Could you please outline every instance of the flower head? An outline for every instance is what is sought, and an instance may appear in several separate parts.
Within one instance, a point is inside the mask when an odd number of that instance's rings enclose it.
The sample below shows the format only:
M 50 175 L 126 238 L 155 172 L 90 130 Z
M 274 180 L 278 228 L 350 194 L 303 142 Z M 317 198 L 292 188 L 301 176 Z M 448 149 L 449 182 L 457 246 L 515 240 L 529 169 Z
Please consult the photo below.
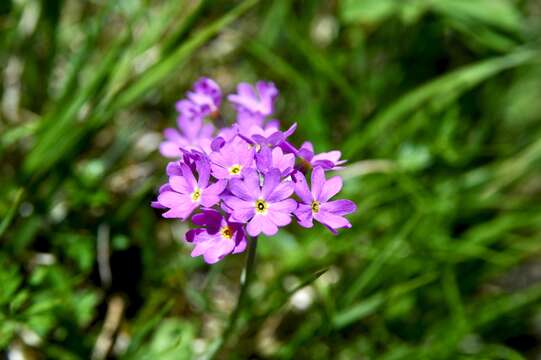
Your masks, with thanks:
M 215 263 L 228 255 L 244 252 L 247 242 L 247 236 L 275 235 L 280 227 L 290 224 L 293 214 L 301 226 L 312 227 L 314 218 L 336 234 L 336 229 L 352 227 L 344 216 L 356 210 L 355 204 L 348 200 L 329 200 L 341 190 L 342 180 L 337 176 L 326 181 L 325 170 L 338 169 L 345 161 L 340 159 L 341 153 L 337 151 L 315 154 L 311 143 L 306 141 L 299 150 L 289 142 L 289 137 L 296 129 L 296 123 L 283 132 L 277 120 L 267 120 L 274 113 L 274 104 L 278 91 L 273 83 L 260 81 L 254 86 L 244 83 L 238 84 L 237 93 L 228 97 L 237 112 L 237 121 L 230 126 L 219 129 L 214 136 L 214 125 L 204 123 L 206 118 L 214 119 L 219 114 L 222 94 L 218 85 L 210 79 L 202 78 L 196 82 L 185 98 L 177 103 L 179 114 L 177 121 L 178 129 L 165 129 L 165 140 L 159 148 L 163 155 L 177 159 L 166 166 L 168 182 L 160 187 L 157 200 L 151 203 L 152 207 L 165 210 L 162 217 L 186 220 L 191 217 L 194 227 L 186 233 L 186 240 L 194 245 L 192 256 L 202 256 L 207 263 Z M 312 169 L 311 190 L 308 185 L 304 174 Z
M 317 167 L 312 171 L 311 182 L 311 191 L 309 188 L 305 178 L 302 174 L 298 173 L 295 175 L 296 179 L 295 191 L 301 200 L 295 213 L 300 225 L 304 227 L 312 227 L 314 219 L 326 226 L 335 234 L 337 228 L 350 228 L 352 224 L 343 216 L 355 212 L 357 207 L 351 200 L 342 200 L 328 201 L 342 189 L 342 180 L 338 175 L 326 181 L 323 168 Z
M 160 151 L 163 156 L 170 158 L 179 158 L 182 154 L 182 150 L 200 150 L 206 153 L 210 153 L 211 137 L 214 130 L 214 126 L 210 124 L 204 124 L 202 118 L 195 118 L 191 119 L 187 118 L 179 118 L 177 122 L 180 130 L 169 128 L 164 131 L 165 141 L 160 144 Z
M 194 257 L 203 255 L 205 261 L 210 264 L 217 262 L 227 255 L 243 252 L 246 247 L 246 237 L 243 228 L 241 224 L 228 221 L 220 212 L 212 209 L 205 209 L 202 213 L 194 215 L 191 222 L 200 227 L 186 232 L 186 240 L 191 243 L 196 244 L 191 254 Z
M 169 178 L 168 186 L 158 195 L 158 203 L 169 210 L 162 215 L 166 218 L 178 218 L 184 220 L 197 208 L 201 206 L 207 207 L 211 207 L 221 201 L 219 196 L 226 187 L 226 181 L 218 181 L 212 184 L 209 183 L 210 171 L 208 163 L 200 160 L 197 164 L 198 179 L 196 180 L 191 168 L 186 163 L 179 163 L 178 168 L 174 167 L 175 171 L 180 167 L 180 174 L 175 174 Z
M 237 122 L 241 128 L 249 129 L 253 125 L 262 126 L 265 118 L 273 113 L 274 109 L 274 102 L 278 94 L 278 90 L 272 82 L 258 81 L 255 86 L 245 83 L 240 83 L 237 87 L 237 93 L 228 96 L 228 100 L 234 105 L 237 111 Z
M 263 176 L 263 184 L 260 186 L 260 176 L 253 168 L 245 173 L 243 180 L 239 179 L 230 180 L 229 189 L 232 195 L 224 196 L 224 201 L 226 206 L 231 213 L 231 220 L 243 223 L 247 223 L 247 231 L 249 235 L 256 236 L 263 232 L 266 235 L 275 235 L 280 227 L 288 225 L 291 220 L 291 215 L 298 205 L 294 199 L 289 198 L 294 191 L 295 184 L 290 180 L 281 181 L 280 171 L 277 169 L 272 169 Z
M 212 175 L 218 179 L 229 179 L 242 177 L 245 171 L 251 167 L 254 160 L 254 148 L 249 146 L 249 144 L 239 138 L 238 138 L 233 141 L 224 145 L 219 151 L 213 151 L 210 155 Z
M 181 100 L 176 103 L 176 108 L 179 113 L 179 117 L 183 119 L 192 119 L 199 118 L 201 119 L 207 116 L 211 116 L 215 117 L 218 115 L 222 97 L 221 90 L 217 83 L 210 79 L 204 77 L 196 81 L 193 87 L 192 91 L 187 92 L 187 98 Z
M 212 124 L 205 124 L 204 119 L 208 116 L 217 116 L 221 102 L 221 91 L 219 87 L 213 80 L 206 78 L 201 78 L 193 85 L 193 91 L 187 92 L 187 98 L 181 100 L 176 103 L 176 108 L 179 113 L 177 120 L 178 129 L 169 128 L 164 131 L 165 141 L 160 144 L 160 151 L 163 156 L 171 158 L 179 158 L 182 154 L 182 149 L 190 150 L 195 149 L 209 153 L 214 127 Z

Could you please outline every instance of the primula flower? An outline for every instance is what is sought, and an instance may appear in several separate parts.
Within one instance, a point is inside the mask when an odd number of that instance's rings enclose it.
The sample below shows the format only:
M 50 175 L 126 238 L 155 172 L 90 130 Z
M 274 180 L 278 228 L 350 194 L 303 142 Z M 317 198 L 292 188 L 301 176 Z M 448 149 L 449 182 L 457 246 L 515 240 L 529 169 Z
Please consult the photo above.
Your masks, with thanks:
M 273 113 L 274 109 L 274 102 L 278 94 L 278 90 L 272 82 L 258 81 L 254 88 L 252 85 L 245 83 L 240 83 L 237 87 L 237 93 L 229 95 L 228 99 L 235 107 L 237 111 L 237 121 L 240 127 L 244 129 L 248 129 L 253 125 L 262 126 L 265 118 Z
M 192 229 L 186 233 L 186 240 L 191 243 L 196 244 L 191 254 L 194 257 L 203 255 L 205 262 L 211 264 L 217 262 L 227 255 L 239 253 L 244 251 L 247 243 L 245 233 L 241 224 L 228 221 L 219 211 L 208 209 L 192 217 L 192 222 L 201 228 Z
M 326 181 L 324 171 L 339 168 L 345 161 L 340 159 L 340 151 L 314 154 L 312 143 L 306 141 L 299 150 L 287 138 L 294 133 L 297 125 L 293 124 L 288 130 L 282 131 L 277 120 L 267 118 L 273 114 L 275 100 L 279 92 L 272 83 L 260 81 L 254 86 L 244 83 L 238 84 L 237 93 L 228 97 L 237 112 L 237 121 L 230 126 L 219 129 L 214 137 L 214 125 L 204 123 L 205 118 L 216 118 L 219 114 L 222 94 L 218 85 L 210 79 L 201 78 L 185 98 L 177 103 L 178 117 L 178 129 L 166 129 L 165 134 L 166 139 L 160 146 L 161 153 L 165 156 L 179 159 L 168 164 L 166 170 L 169 181 L 160 187 L 157 200 L 151 203 L 152 207 L 165 210 L 163 217 L 187 220 L 190 216 L 195 227 L 186 233 L 186 240 L 194 245 L 192 256 L 202 256 L 207 263 L 215 263 L 228 255 L 244 252 L 249 236 L 275 235 L 280 227 L 290 224 L 293 214 L 302 227 L 312 227 L 314 218 L 335 233 L 337 229 L 352 226 L 344 216 L 356 210 L 355 204 L 348 200 L 329 201 L 342 188 L 342 180 L 338 175 Z M 311 191 L 304 174 L 312 168 Z M 292 197 L 294 192 L 300 200 Z
M 195 118 L 191 119 L 187 118 L 179 118 L 177 122 L 180 130 L 169 128 L 164 131 L 164 136 L 166 140 L 160 144 L 160 153 L 164 156 L 170 158 L 179 158 L 182 154 L 181 148 L 189 150 L 194 149 L 203 151 L 206 153 L 210 153 L 211 137 L 214 130 L 214 126 L 210 124 L 204 124 L 202 118 Z
M 265 147 L 260 150 L 256 157 L 256 161 L 258 170 L 265 172 L 269 171 L 274 168 L 280 170 L 281 176 L 287 176 L 294 170 L 295 160 L 295 154 L 284 154 L 283 150 L 279 146 L 272 149 Z
M 340 165 L 344 164 L 347 161 L 343 160 L 340 160 L 341 152 L 336 150 L 329 152 L 324 152 L 319 154 L 315 154 L 312 143 L 307 141 L 302 144 L 301 148 L 297 151 L 297 155 L 302 161 L 304 167 L 313 168 L 317 167 L 321 167 L 326 170 L 334 170 L 341 169 Z
M 356 206 L 351 200 L 341 200 L 329 201 L 329 199 L 338 193 L 342 187 L 342 180 L 338 175 L 326 180 L 323 168 L 319 167 L 312 170 L 311 183 L 312 190 L 310 190 L 304 176 L 299 173 L 295 174 L 296 180 L 295 192 L 302 201 L 294 213 L 299 220 L 299 224 L 304 227 L 312 227 L 314 219 L 326 226 L 335 234 L 337 228 L 350 228 L 352 224 L 343 216 L 356 211 Z
M 170 209 L 161 216 L 166 218 L 178 218 L 185 220 L 198 206 L 210 207 L 218 203 L 220 199 L 219 195 L 224 191 L 226 185 L 226 181 L 218 181 L 213 184 L 209 184 L 210 172 L 208 163 L 201 161 L 197 163 L 198 180 L 196 180 L 192 171 L 189 166 L 184 163 L 179 164 L 182 175 L 174 175 L 169 178 L 169 187 L 160 193 L 158 197 L 158 203 L 165 207 Z
M 296 209 L 297 205 L 296 201 L 289 198 L 294 191 L 295 186 L 292 181 L 281 181 L 280 172 L 278 169 L 273 169 L 266 173 L 263 178 L 263 185 L 260 187 L 260 176 L 255 170 L 251 169 L 246 171 L 243 180 L 237 179 L 230 180 L 229 189 L 232 194 L 223 198 L 226 205 L 231 211 L 231 220 L 243 223 L 247 223 L 247 231 L 249 235 L 256 236 L 262 233 L 269 236 L 277 234 L 278 227 L 287 226 L 291 221 L 291 213 Z
M 204 77 L 195 82 L 193 87 L 193 91 L 187 92 L 187 99 L 182 99 L 176 103 L 176 108 L 180 115 L 180 118 L 187 119 L 193 119 L 197 118 L 202 119 L 207 116 L 215 117 L 218 115 L 222 97 L 221 90 L 217 83 L 210 79 Z
M 165 141 L 160 144 L 160 151 L 163 156 L 171 158 L 178 158 L 182 155 L 181 148 L 186 149 L 196 149 L 204 151 L 206 153 L 210 153 L 210 146 L 214 129 L 213 125 L 204 123 L 204 118 L 208 116 L 216 117 L 219 112 L 222 94 L 220 88 L 213 80 L 206 78 L 201 78 L 193 85 L 193 91 L 188 91 L 186 99 L 181 100 L 176 103 L 176 108 L 179 113 L 177 120 L 178 129 L 169 128 L 164 131 Z
M 226 144 L 218 151 L 212 152 L 209 157 L 211 161 L 211 165 L 212 175 L 218 179 L 229 179 L 239 177 L 241 177 L 247 169 L 251 167 L 254 160 L 254 149 L 247 143 L 240 138 L 236 138 L 231 142 Z

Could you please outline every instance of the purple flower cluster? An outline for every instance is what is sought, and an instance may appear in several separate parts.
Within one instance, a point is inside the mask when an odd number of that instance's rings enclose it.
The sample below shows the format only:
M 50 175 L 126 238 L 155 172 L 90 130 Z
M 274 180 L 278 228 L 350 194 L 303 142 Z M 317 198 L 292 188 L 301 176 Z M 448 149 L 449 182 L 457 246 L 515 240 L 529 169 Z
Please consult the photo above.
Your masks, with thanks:
M 238 84 L 237 93 L 227 96 L 237 115 L 235 124 L 218 130 L 206 120 L 221 118 L 222 92 L 217 83 L 207 78 L 201 78 L 176 106 L 178 112 L 177 129 L 166 129 L 160 151 L 163 156 L 174 159 L 167 166 L 168 182 L 161 187 L 156 201 L 152 203 L 153 207 L 166 210 L 162 216 L 166 218 L 190 219 L 195 227 L 186 233 L 186 240 L 194 245 L 192 256 L 202 255 L 207 263 L 215 263 L 227 255 L 243 252 L 247 244 L 247 236 L 275 235 L 280 227 L 290 224 L 293 216 L 301 227 L 312 227 L 314 219 L 336 234 L 338 228 L 348 228 L 352 226 L 344 216 L 357 210 L 355 204 L 349 200 L 329 200 L 342 189 L 342 180 L 338 175 L 326 180 L 325 171 L 338 169 L 345 161 L 340 159 L 341 153 L 337 151 L 315 154 L 311 143 L 306 142 L 298 149 L 287 140 L 296 130 L 296 123 L 285 131 L 281 131 L 277 120 L 268 118 L 273 114 L 278 91 L 273 83 L 260 81 L 253 86 L 246 83 Z M 305 176 L 310 172 L 310 186 Z

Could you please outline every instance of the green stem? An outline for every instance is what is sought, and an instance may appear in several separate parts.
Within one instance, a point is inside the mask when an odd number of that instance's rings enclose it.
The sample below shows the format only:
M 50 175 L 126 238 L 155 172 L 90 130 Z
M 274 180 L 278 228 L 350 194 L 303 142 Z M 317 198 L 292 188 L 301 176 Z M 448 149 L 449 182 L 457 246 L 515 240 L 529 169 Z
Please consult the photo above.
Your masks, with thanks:
M 249 242 L 245 266 L 241 276 L 241 286 L 240 291 L 235 308 L 229 319 L 228 323 L 219 339 L 211 345 L 211 347 L 206 357 L 203 358 L 206 360 L 213 360 L 227 342 L 229 338 L 235 330 L 236 324 L 246 302 L 247 292 L 254 274 L 254 269 L 258 237 L 254 237 Z
M 24 194 L 24 189 L 20 188 L 17 192 L 15 196 L 14 202 L 3 220 L 1 221 L 0 226 L 0 237 L 2 237 L 10 225 L 18 209 L 20 204 L 22 201 Z

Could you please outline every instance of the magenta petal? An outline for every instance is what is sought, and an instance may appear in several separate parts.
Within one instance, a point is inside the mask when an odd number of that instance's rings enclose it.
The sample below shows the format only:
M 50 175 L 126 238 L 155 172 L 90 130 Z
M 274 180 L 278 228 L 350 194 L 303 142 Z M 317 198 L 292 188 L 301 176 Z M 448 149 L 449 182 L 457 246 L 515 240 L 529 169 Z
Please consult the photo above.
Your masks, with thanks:
M 196 180 L 191 169 L 185 164 L 183 163 L 181 166 L 183 176 L 191 190 L 190 191 L 190 192 L 194 190 L 197 186 L 198 185 Z
M 349 228 L 352 226 L 349 222 L 345 217 L 333 214 L 327 211 L 321 210 L 313 216 L 314 218 L 321 223 L 333 229 L 344 228 Z
M 220 238 L 213 241 L 212 245 L 203 255 L 205 262 L 212 264 L 217 262 L 223 259 L 224 257 L 232 252 L 235 246 L 235 242 L 233 240 Z
M 354 202 L 345 199 L 343 200 L 339 200 L 327 202 L 321 204 L 321 209 L 328 212 L 341 216 L 349 214 L 355 212 L 357 208 Z
M 169 183 L 172 189 L 179 193 L 184 194 L 188 194 L 192 192 L 193 190 L 188 184 L 184 178 L 180 176 L 173 176 L 169 178 Z
M 295 181 L 295 192 L 300 198 L 304 203 L 309 204 L 313 201 L 313 197 L 308 186 L 305 176 L 301 173 L 299 172 L 295 174 L 296 183 Z
M 167 207 L 162 205 L 159 201 L 153 201 L 151 202 L 151 206 L 152 208 L 161 209 L 167 209 Z
M 246 201 L 251 201 L 256 200 L 259 194 L 259 188 L 254 189 L 250 189 L 246 186 L 246 182 L 236 178 L 229 181 L 229 190 L 237 197 Z
M 282 212 L 278 210 L 273 210 L 272 206 L 267 215 L 267 217 L 276 225 L 282 227 L 288 225 L 291 221 L 291 217 L 289 212 Z
M 165 157 L 172 158 L 179 158 L 181 155 L 181 151 L 179 146 L 177 143 L 170 141 L 165 141 L 160 144 L 159 149 L 160 153 Z
M 252 236 L 258 236 L 260 233 L 264 233 L 266 235 L 271 236 L 276 234 L 278 230 L 277 226 L 265 215 L 256 214 L 248 224 L 247 229 L 248 234 Z
M 260 152 L 256 155 L 256 160 L 257 168 L 261 171 L 266 171 L 271 167 L 273 158 L 273 155 L 270 148 L 268 147 L 263 147 Z
M 313 216 L 312 212 L 311 207 L 310 205 L 303 204 L 299 204 L 298 208 L 294 211 L 294 215 L 297 217 L 299 225 L 303 226 L 304 227 L 309 228 L 313 226 Z
M 172 208 L 168 211 L 161 215 L 165 218 L 178 218 L 184 220 L 190 216 L 190 215 L 195 209 L 198 205 L 197 203 L 187 202 Z
M 200 188 L 206 188 L 208 184 L 210 176 L 210 167 L 207 161 L 197 161 L 198 182 L 197 180 L 198 186 Z
M 215 183 L 211 185 L 206 188 L 205 189 L 204 193 L 208 194 L 219 195 L 224 191 L 227 185 L 227 181 L 225 180 L 220 180 Z
M 259 198 L 261 194 L 260 181 L 259 175 L 255 169 L 249 168 L 244 171 L 244 184 L 246 188 L 246 191 L 251 194 L 251 199 L 255 199 Z
M 264 183 L 262 188 L 261 195 L 263 199 L 268 199 L 277 186 L 280 182 L 280 172 L 278 169 L 272 168 L 264 177 Z
M 178 161 L 173 161 L 175 162 L 170 162 L 168 163 L 166 168 L 166 172 L 168 176 L 182 176 L 182 171 L 180 165 Z
M 267 200 L 271 202 L 277 202 L 285 199 L 289 197 L 293 194 L 295 188 L 295 184 L 291 181 L 283 181 L 275 187 L 271 194 L 267 197 Z
M 190 196 L 171 191 L 165 191 L 158 195 L 158 202 L 163 205 L 169 208 L 177 207 L 178 206 L 187 203 L 191 203 L 191 200 Z
M 324 171 L 321 167 L 317 167 L 312 170 L 311 181 L 312 191 L 311 191 L 314 199 L 318 199 L 320 198 L 320 194 L 322 190 L 325 185 L 325 175 Z
M 293 199 L 288 199 L 281 201 L 272 203 L 271 205 L 272 209 L 277 210 L 282 212 L 286 212 L 290 213 L 294 211 L 297 207 L 297 202 Z
M 241 231 L 237 230 L 236 243 L 236 245 L 231 254 L 235 254 L 244 252 L 247 246 L 247 240 L 245 236 L 243 231 Z
M 338 176 L 335 176 L 330 179 L 326 181 L 324 187 L 323 187 L 319 196 L 317 199 L 321 202 L 325 202 L 327 201 L 335 195 L 341 190 L 343 185 L 342 180 L 342 178 Z

